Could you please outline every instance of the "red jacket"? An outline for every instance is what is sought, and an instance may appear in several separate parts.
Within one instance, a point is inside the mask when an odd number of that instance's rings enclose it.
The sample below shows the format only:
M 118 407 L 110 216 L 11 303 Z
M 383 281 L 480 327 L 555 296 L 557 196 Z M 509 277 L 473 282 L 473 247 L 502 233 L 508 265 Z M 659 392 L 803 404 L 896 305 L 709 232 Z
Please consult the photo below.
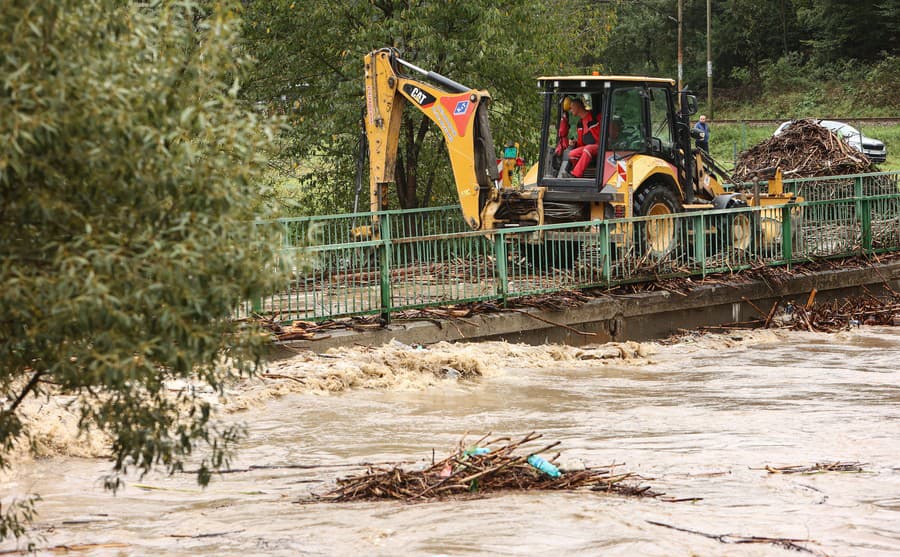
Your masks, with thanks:
M 600 124 L 591 113 L 587 113 L 580 121 L 577 130 L 577 137 L 576 144 L 578 147 L 591 144 L 598 144 L 600 139 Z

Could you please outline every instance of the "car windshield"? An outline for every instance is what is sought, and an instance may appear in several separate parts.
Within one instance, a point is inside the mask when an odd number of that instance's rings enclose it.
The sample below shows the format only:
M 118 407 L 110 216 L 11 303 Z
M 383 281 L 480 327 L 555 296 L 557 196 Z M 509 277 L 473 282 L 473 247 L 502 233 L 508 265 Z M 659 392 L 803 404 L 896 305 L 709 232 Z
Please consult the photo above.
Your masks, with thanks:
M 860 136 L 861 134 L 857 129 L 845 123 L 833 121 L 823 121 L 819 124 L 839 134 L 843 137 L 847 137 Z

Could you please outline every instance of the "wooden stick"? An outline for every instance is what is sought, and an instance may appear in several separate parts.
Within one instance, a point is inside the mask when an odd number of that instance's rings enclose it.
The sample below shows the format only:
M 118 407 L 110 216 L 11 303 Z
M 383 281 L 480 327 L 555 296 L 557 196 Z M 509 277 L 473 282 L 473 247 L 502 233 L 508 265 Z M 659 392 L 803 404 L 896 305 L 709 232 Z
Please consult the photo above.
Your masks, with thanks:
M 818 553 L 805 547 L 796 544 L 800 543 L 813 543 L 812 540 L 806 539 L 780 538 L 773 538 L 752 536 L 748 537 L 737 536 L 730 534 L 723 534 L 717 535 L 675 526 L 657 521 L 647 520 L 649 524 L 660 526 L 683 532 L 700 535 L 720 542 L 726 544 L 759 543 L 769 543 L 790 549 L 807 553 L 815 554 Z
M 555 322 L 526 311 L 513 308 L 508 308 L 508 310 L 520 313 L 549 324 L 568 330 L 576 334 L 584 336 L 597 336 L 598 333 L 581 331 L 567 325 Z
M 766 313 L 762 312 L 762 311 L 759 307 L 746 297 L 742 297 L 742 300 L 747 303 L 757 311 L 761 316 L 766 317 L 767 315 Z
M 773 303 L 773 304 L 766 318 L 763 328 L 768 328 L 773 318 L 777 308 L 779 304 L 779 300 Z
M 810 310 L 812 307 L 817 293 L 817 289 L 813 288 L 808 297 L 805 307 L 806 310 Z

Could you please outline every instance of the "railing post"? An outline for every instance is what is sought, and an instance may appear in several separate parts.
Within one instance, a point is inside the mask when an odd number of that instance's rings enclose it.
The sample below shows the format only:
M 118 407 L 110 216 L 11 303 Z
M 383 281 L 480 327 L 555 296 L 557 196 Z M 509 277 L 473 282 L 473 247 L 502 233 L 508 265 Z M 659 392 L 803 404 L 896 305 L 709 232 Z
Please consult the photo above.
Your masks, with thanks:
M 604 221 L 600 223 L 599 232 L 599 243 L 601 263 L 601 277 L 606 283 L 608 288 L 611 284 L 611 248 L 609 226 L 609 221 Z
M 280 224 L 282 229 L 282 247 L 287 248 L 293 247 L 291 238 L 292 238 L 289 224 L 286 220 L 282 220 Z
M 391 214 L 382 214 L 378 221 L 381 243 L 379 247 L 380 255 L 380 279 L 381 309 L 381 316 L 386 322 L 390 322 L 390 316 L 392 305 L 391 278 L 391 260 L 392 256 L 391 233 Z
M 854 195 L 856 198 L 856 207 L 857 219 L 859 223 L 861 236 L 861 251 L 865 254 L 871 253 L 872 245 L 871 206 L 871 201 L 863 196 L 863 176 L 857 176 L 854 181 Z
M 864 254 L 870 254 L 872 251 L 873 238 L 872 231 L 872 219 L 871 210 L 872 204 L 870 199 L 866 198 L 858 198 L 856 210 L 859 217 L 859 221 L 861 229 L 861 249 Z
M 493 236 L 495 263 L 495 279 L 496 281 L 495 290 L 498 297 L 505 307 L 509 292 L 507 258 L 507 250 L 505 234 L 501 231 L 495 231 Z
M 790 269 L 792 263 L 793 253 L 793 232 L 791 216 L 791 205 L 784 205 L 781 207 L 782 243 L 782 258 Z
M 264 306 L 264 300 L 263 296 L 253 296 L 250 301 L 252 313 L 258 315 L 262 314 Z M 282 249 L 289 248 L 288 231 L 288 224 L 285 220 L 280 220 L 282 235 L 281 239 Z M 275 297 L 272 297 L 273 303 L 273 311 L 276 312 L 279 308 L 274 307 L 274 303 Z M 291 288 L 290 279 L 287 286 L 287 290 L 290 292 Z M 256 227 L 263 226 L 258 221 L 253 225 Z M 266 295 L 269 296 L 273 296 L 271 292 Z
M 693 247 L 695 258 L 700 263 L 701 276 L 705 277 L 706 273 L 706 240 L 704 215 L 700 214 L 695 214 L 691 216 L 691 225 L 693 228 Z M 716 234 L 719 238 L 723 237 L 721 231 Z

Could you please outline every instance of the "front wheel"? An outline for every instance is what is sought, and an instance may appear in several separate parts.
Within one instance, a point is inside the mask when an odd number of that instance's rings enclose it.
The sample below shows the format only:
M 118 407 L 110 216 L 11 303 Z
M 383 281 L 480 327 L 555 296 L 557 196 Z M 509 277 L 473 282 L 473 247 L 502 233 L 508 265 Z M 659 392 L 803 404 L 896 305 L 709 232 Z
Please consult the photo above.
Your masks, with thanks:
M 639 224 L 636 231 L 641 251 L 656 259 L 664 257 L 676 248 L 679 236 L 680 220 L 673 216 L 683 211 L 681 203 L 671 189 L 660 183 L 654 183 L 638 191 L 634 198 L 634 215 L 639 216 L 659 217 Z

